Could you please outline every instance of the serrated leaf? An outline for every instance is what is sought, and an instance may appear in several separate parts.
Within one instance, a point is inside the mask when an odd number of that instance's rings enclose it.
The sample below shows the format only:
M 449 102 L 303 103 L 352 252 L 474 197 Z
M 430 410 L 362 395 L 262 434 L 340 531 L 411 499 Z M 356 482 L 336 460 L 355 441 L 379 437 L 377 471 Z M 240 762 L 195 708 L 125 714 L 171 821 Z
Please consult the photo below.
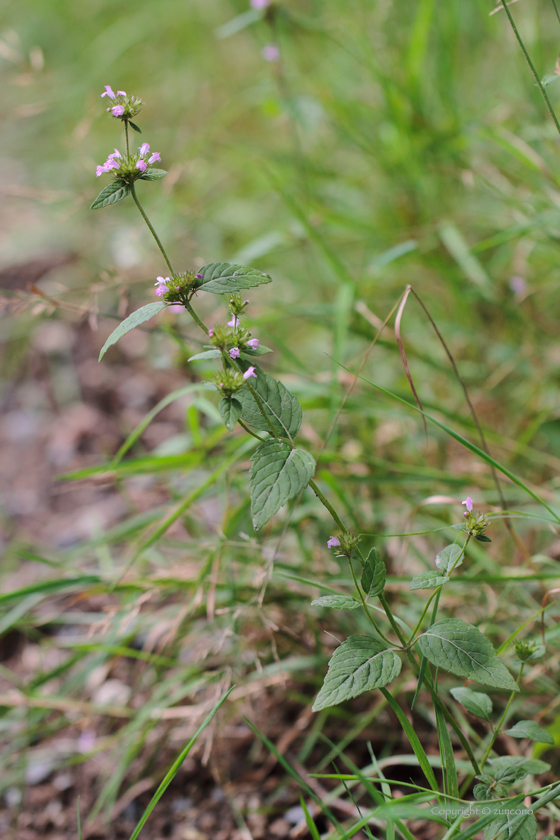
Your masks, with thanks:
M 516 738 L 529 738 L 530 740 L 551 745 L 554 745 L 555 741 L 552 735 L 534 721 L 524 720 L 517 723 L 511 728 L 505 731 L 507 734 Z
M 321 689 L 313 706 L 315 712 L 357 696 L 365 691 L 383 687 L 397 677 L 401 670 L 402 662 L 395 652 L 387 649 L 382 641 L 369 636 L 359 635 L 350 637 L 337 648 L 329 662 L 328 671 Z
M 228 398 L 223 398 L 220 402 L 218 407 L 220 414 L 228 430 L 232 431 L 241 415 L 241 405 L 236 398 L 226 399 Z
M 217 358 L 221 357 L 221 352 L 218 348 L 214 348 L 195 355 L 189 358 L 188 361 L 189 362 L 200 360 L 208 360 Z
M 435 588 L 448 582 L 451 578 L 439 574 L 435 571 L 427 571 L 414 576 L 409 585 L 409 590 L 412 591 L 414 590 L 429 589 Z
M 312 601 L 310 605 L 337 609 L 356 609 L 360 607 L 361 603 L 351 596 L 341 595 L 326 595 Z
M 479 801 L 483 801 L 491 797 L 491 792 L 487 784 L 481 783 L 473 786 L 473 793 L 475 800 Z
M 444 619 L 431 626 L 417 641 L 422 653 L 433 664 L 457 675 L 474 679 L 484 684 L 518 692 L 518 686 L 505 666 L 498 658 L 490 641 L 476 628 L 460 619 Z
M 437 554 L 435 562 L 437 566 L 446 576 L 452 568 L 456 568 L 462 564 L 462 558 L 459 562 L 459 558 L 462 553 L 462 547 L 456 544 L 450 544 Z
M 485 768 L 493 777 L 497 781 L 503 784 L 508 785 L 525 778 L 529 775 L 536 775 L 547 772 L 552 766 L 546 762 L 536 759 L 529 759 L 522 756 L 503 756 L 489 760 L 492 768 Z
M 533 814 L 516 815 L 516 811 L 521 810 L 518 808 L 512 808 L 511 813 L 501 814 L 489 825 L 484 828 L 484 836 L 485 840 L 536 840 L 537 834 L 537 824 Z M 496 808 L 503 810 L 507 808 L 507 802 L 496 804 Z
M 167 171 L 160 169 L 152 168 L 148 167 L 142 174 L 139 179 L 145 180 L 152 181 L 161 179 L 167 175 Z
M 90 209 L 99 209 L 103 207 L 109 206 L 122 200 L 130 194 L 130 189 L 129 185 L 121 181 L 116 180 L 104 188 L 99 194 L 92 204 Z
M 458 687 L 450 690 L 451 694 L 457 702 L 461 703 L 470 713 L 480 718 L 490 722 L 493 709 L 492 699 L 487 695 L 481 692 L 477 692 L 467 688 Z
M 288 501 L 296 496 L 307 486 L 315 471 L 315 460 L 307 451 L 292 449 L 288 444 L 271 438 L 257 448 L 253 456 L 250 477 L 251 512 L 255 531 L 261 527 Z
M 265 413 L 276 434 L 286 437 L 295 437 L 299 430 L 302 419 L 302 410 L 297 398 L 290 393 L 283 384 L 279 382 L 256 366 L 257 379 L 251 377 L 250 382 L 257 393 L 259 397 Z M 238 397 L 242 405 L 242 418 L 253 427 L 260 430 L 270 432 L 270 428 L 249 388 L 245 387 L 238 392 Z
M 383 591 L 386 580 L 386 568 L 383 560 L 379 552 L 376 548 L 372 548 L 367 558 L 364 563 L 361 580 L 361 585 L 366 596 L 375 597 L 380 595 Z
M 146 321 L 150 319 L 160 312 L 166 307 L 166 303 L 162 302 L 153 302 L 142 307 L 134 312 L 123 321 L 111 334 L 106 341 L 101 350 L 99 356 L 100 362 L 109 347 L 113 345 L 130 331 Z
M 212 263 L 202 267 L 198 272 L 203 277 L 198 279 L 197 289 L 215 294 L 229 294 L 246 289 L 273 282 L 270 276 L 253 268 L 235 264 L 221 263 Z
M 272 350 L 264 345 L 260 344 L 256 349 L 250 348 L 246 348 L 240 351 L 242 354 L 250 356 L 259 356 L 274 352 Z

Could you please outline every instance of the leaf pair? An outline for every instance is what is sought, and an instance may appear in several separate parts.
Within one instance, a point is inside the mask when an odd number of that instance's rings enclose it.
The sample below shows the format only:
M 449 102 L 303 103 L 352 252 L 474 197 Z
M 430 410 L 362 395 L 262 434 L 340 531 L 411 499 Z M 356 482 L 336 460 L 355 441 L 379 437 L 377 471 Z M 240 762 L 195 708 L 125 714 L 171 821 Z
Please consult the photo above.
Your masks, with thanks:
M 225 263 L 212 263 L 201 268 L 199 272 L 203 277 L 199 281 L 198 289 L 217 294 L 226 294 L 272 282 L 270 276 L 253 268 Z M 99 360 L 103 357 L 107 349 L 131 330 L 158 314 L 168 304 L 159 301 L 146 305 L 130 315 L 113 331 L 105 343 L 100 353 Z M 125 183 L 117 180 L 105 187 L 92 205 L 93 209 L 107 206 L 121 200 L 130 194 L 130 187 Z M 163 177 L 164 171 L 148 169 L 143 175 L 148 180 Z M 198 357 L 211 358 L 217 356 L 213 351 L 208 351 L 210 355 L 200 353 Z

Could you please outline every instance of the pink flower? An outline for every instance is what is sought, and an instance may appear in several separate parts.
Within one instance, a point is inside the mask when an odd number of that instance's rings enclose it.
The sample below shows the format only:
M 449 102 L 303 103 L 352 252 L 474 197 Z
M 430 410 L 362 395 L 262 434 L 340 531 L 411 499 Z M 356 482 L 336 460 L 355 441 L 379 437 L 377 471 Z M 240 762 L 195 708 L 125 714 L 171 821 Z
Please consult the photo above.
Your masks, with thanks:
M 236 328 L 239 326 L 239 319 L 238 317 L 234 315 L 227 325 Z
M 137 168 L 142 171 L 145 171 L 147 167 L 146 161 L 142 159 L 140 159 L 136 164 L 136 168 Z
M 155 162 L 161 162 L 161 157 L 160 153 L 154 151 L 148 160 L 148 164 L 152 164 Z
M 271 0 L 251 0 L 250 4 L 252 8 L 257 9 L 263 9 L 269 6 L 271 2 Z
M 117 95 L 124 96 L 126 97 L 126 92 L 122 91 L 117 91 Z
M 171 281 L 171 277 L 166 277 L 158 276 L 155 284 L 156 288 L 156 295 L 161 296 L 165 294 L 169 291 L 168 285 Z
M 236 347 L 234 348 L 233 348 L 228 351 L 231 359 L 235 359 L 239 358 L 240 354 L 240 350 Z
M 120 165 L 114 158 L 110 156 L 107 160 L 104 165 L 106 167 L 106 171 L 108 171 L 112 169 L 119 169 Z
M 250 366 L 247 370 L 243 375 L 243 379 L 246 380 L 250 378 L 251 377 L 257 378 L 257 373 L 256 375 L 254 366 Z
M 277 44 L 269 44 L 264 47 L 261 51 L 261 55 L 263 59 L 270 62 L 274 62 L 279 60 L 280 56 L 280 52 L 279 48 Z
M 121 158 L 121 154 L 118 149 L 115 148 L 113 153 L 111 153 L 108 157 L 108 159 Z
M 101 94 L 101 98 L 105 97 L 106 96 L 110 98 L 110 99 L 114 99 L 115 95 L 111 87 L 107 85 L 106 87 L 105 85 L 105 92 Z
M 341 544 L 339 539 L 335 537 L 331 536 L 328 541 L 327 543 L 327 547 L 329 548 L 336 547 L 340 547 Z
M 212 337 L 214 333 L 214 329 L 212 327 L 210 330 L 209 328 L 208 335 L 210 337 Z
M 254 338 L 256 339 L 252 339 L 247 342 L 248 347 L 249 347 L 254 350 L 258 348 L 260 343 L 258 339 Z
M 149 144 L 145 142 L 146 143 L 143 143 L 139 149 L 141 156 L 144 156 L 149 152 L 150 148 Z
M 467 511 L 470 512 L 473 510 L 473 501 L 471 497 L 468 497 L 460 503 L 466 506 L 466 511 Z
M 98 177 L 102 175 L 100 174 L 107 173 L 109 170 L 106 165 L 100 166 L 102 165 L 98 165 L 96 168 L 96 176 Z
M 123 105 L 118 105 L 109 109 L 113 115 L 113 116 L 118 117 L 122 116 L 124 114 L 124 110 L 125 110 Z

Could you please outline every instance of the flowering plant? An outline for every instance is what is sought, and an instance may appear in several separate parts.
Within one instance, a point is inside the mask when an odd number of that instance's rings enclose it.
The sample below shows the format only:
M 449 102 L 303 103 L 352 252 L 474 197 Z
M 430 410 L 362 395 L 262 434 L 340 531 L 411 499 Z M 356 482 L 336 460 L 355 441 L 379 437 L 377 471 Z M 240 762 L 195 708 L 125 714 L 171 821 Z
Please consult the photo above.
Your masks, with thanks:
M 516 679 L 486 636 L 472 624 L 460 618 L 438 618 L 440 595 L 477 542 L 491 542 L 485 533 L 493 515 L 475 511 L 472 497 L 466 496 L 464 516 L 450 527 L 458 534 L 454 542 L 441 549 L 428 570 L 414 576 L 408 585 L 411 591 L 430 593 L 414 628 L 394 614 L 386 592 L 387 571 L 383 556 L 375 546 L 365 553 L 360 546 L 364 535 L 352 533 L 314 479 L 317 464 L 312 454 L 294 444 L 302 423 L 302 407 L 284 385 L 254 363 L 256 357 L 272 352 L 243 323 L 249 303 L 239 292 L 273 282 L 268 274 L 246 266 L 221 262 L 208 263 L 199 269 L 176 272 L 136 193 L 136 182 L 161 179 L 167 173 L 150 167 L 161 158 L 144 142 L 135 153 L 130 151 L 129 128 L 140 131 L 132 121 L 144 103 L 108 86 L 102 96 L 110 99 L 109 113 L 124 124 L 126 151 L 123 155 L 116 149 L 97 170 L 97 177 L 107 173 L 113 179 L 93 203 L 94 210 L 131 196 L 154 238 L 170 273 L 155 280 L 155 300 L 133 313 L 107 338 L 99 358 L 125 334 L 170 306 L 181 305 L 203 332 L 208 344 L 188 361 L 215 359 L 221 366 L 208 385 L 220 394 L 219 413 L 230 432 L 238 425 L 255 440 L 249 480 L 252 519 L 255 530 L 261 529 L 288 501 L 299 499 L 309 487 L 327 511 L 339 530 L 328 538 L 327 547 L 348 566 L 356 594 L 334 592 L 312 601 L 316 608 L 362 610 L 369 634 L 351 635 L 336 648 L 313 707 L 318 712 L 373 690 L 379 690 L 408 738 L 425 782 L 405 806 L 402 799 L 386 799 L 372 784 L 384 778 L 367 781 L 378 806 L 372 813 L 387 822 L 387 837 L 401 836 L 413 840 L 407 820 L 432 818 L 446 829 L 445 840 L 467 840 L 482 828 L 486 839 L 512 837 L 528 840 L 536 839 L 536 822 L 532 809 L 512 810 L 524 797 L 515 789 L 520 781 L 550 768 L 544 761 L 516 756 L 499 756 L 495 744 L 504 728 L 526 664 L 542 655 L 543 649 L 530 639 L 515 641 L 518 672 Z M 422 688 L 432 699 L 440 756 L 428 755 L 389 686 L 399 675 L 405 663 L 416 677 L 412 709 Z M 468 682 L 477 681 L 485 687 L 484 693 L 459 684 L 450 691 L 452 697 L 468 714 L 484 722 L 487 731 L 473 740 L 457 718 L 457 712 L 442 696 L 437 683 L 440 669 Z M 194 310 L 193 299 L 204 293 L 220 296 L 225 302 L 229 320 L 208 327 Z M 550 745 L 552 735 L 533 721 L 520 721 L 506 731 L 512 737 Z M 459 830 L 462 820 L 472 815 L 472 802 L 463 798 L 471 788 L 475 800 L 484 805 L 483 816 L 466 833 Z M 492 719 L 493 703 L 488 691 L 503 692 L 509 697 L 497 724 Z M 536 791 L 538 808 L 544 806 L 560 793 L 558 786 L 550 785 Z M 418 805 L 431 799 L 439 804 L 429 812 Z M 460 768 L 455 758 L 455 750 L 461 749 L 466 759 Z M 464 810 L 453 812 L 448 805 L 465 802 Z M 435 777 L 434 766 L 441 770 L 441 782 Z M 268 3 L 254 3 L 254 8 L 264 8 Z M 505 799 L 511 809 L 499 809 Z M 367 818 L 358 827 L 367 826 Z

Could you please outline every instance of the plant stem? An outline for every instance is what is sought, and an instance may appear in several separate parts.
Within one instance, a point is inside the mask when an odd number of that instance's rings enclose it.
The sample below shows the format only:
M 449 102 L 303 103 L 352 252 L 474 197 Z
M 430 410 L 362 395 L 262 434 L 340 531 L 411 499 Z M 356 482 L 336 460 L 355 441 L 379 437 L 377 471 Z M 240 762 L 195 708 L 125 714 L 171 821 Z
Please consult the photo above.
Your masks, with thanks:
M 349 532 L 333 507 L 312 478 L 309 483 L 309 486 L 321 502 L 331 515 L 331 516 L 340 529 L 345 533 L 349 533 Z
M 129 131 L 128 120 L 125 119 L 124 123 L 125 127 L 126 152 L 128 158 L 130 156 L 129 145 Z
M 515 691 L 512 691 L 506 707 L 498 724 L 494 731 L 484 754 L 480 762 L 480 769 L 482 770 L 486 761 L 499 734 L 503 725 L 514 697 L 519 692 Z M 524 667 L 524 663 L 521 663 L 519 674 L 517 680 L 517 684 L 519 687 Z
M 174 274 L 172 266 L 165 250 L 157 234 L 138 199 L 136 192 L 134 182 L 130 186 L 132 197 L 138 209 L 154 238 L 172 275 Z M 206 328 L 203 329 L 207 332 Z M 192 307 L 191 309 L 191 315 L 192 313 Z
M 545 89 L 538 75 L 531 59 L 527 51 L 519 33 L 507 4 L 506 0 L 500 0 L 508 18 L 513 31 L 530 69 L 542 96 L 545 102 L 546 107 L 552 119 L 559 134 L 560 134 L 560 124 L 553 109 Z
M 261 442 L 265 442 L 265 439 L 261 437 L 258 435 L 247 426 L 241 418 L 237 421 L 239 424 L 247 433 Z
M 358 583 L 352 564 L 351 558 L 347 557 L 354 584 L 360 598 L 363 609 L 367 617 L 377 634 L 388 644 L 392 646 L 392 642 L 383 634 L 376 622 L 370 611 L 362 591 Z
M 193 319 L 206 334 L 210 333 L 208 329 L 196 313 L 189 301 L 185 302 L 182 302 L 182 304 L 187 310 Z

